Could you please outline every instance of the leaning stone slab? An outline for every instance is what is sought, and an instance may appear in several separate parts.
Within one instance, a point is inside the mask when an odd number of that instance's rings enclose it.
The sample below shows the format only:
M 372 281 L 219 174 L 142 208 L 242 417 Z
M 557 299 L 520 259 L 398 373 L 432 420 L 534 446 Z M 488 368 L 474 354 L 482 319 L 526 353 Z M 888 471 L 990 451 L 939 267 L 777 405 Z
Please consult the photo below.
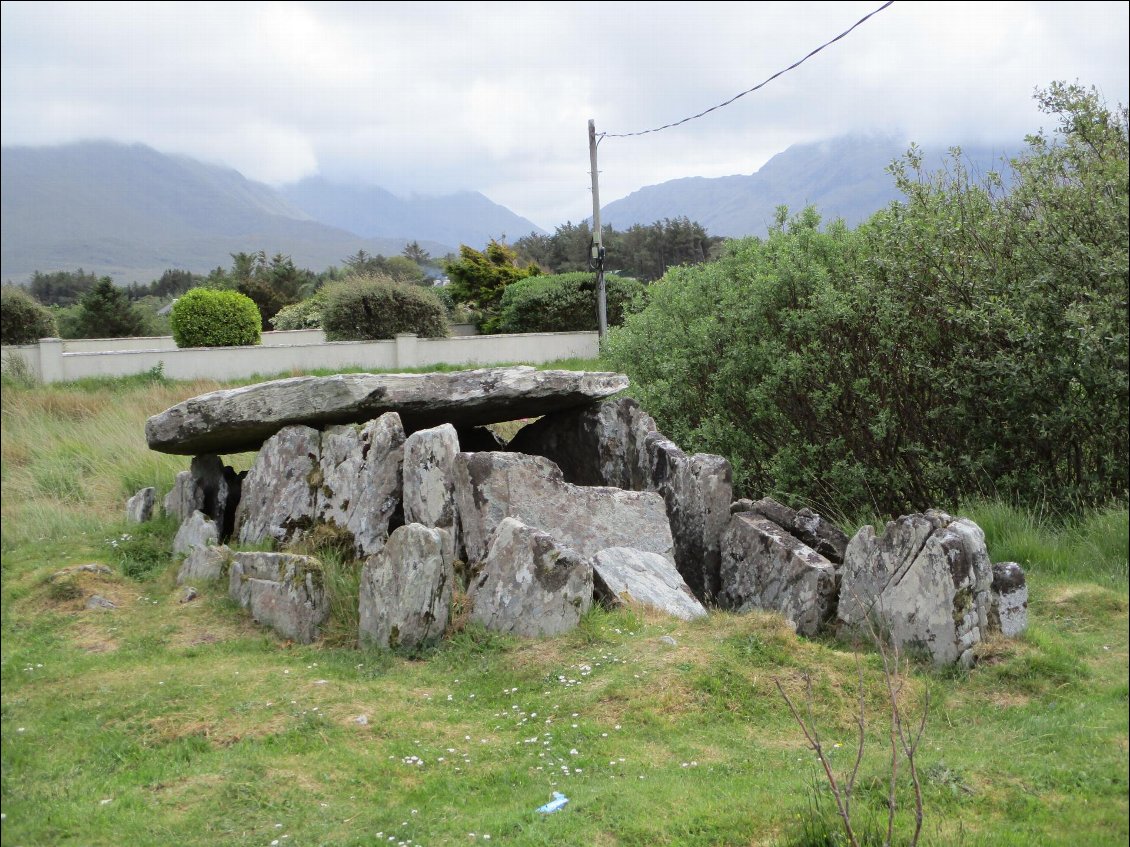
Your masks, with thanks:
M 486 453 L 458 453 L 455 459 L 455 493 L 468 563 L 475 564 L 486 558 L 498 526 L 508 517 L 545 532 L 584 558 L 610 547 L 632 547 L 672 558 L 673 542 L 662 497 L 653 492 L 632 492 L 613 488 L 578 486 L 564 483 L 560 469 L 546 458 L 513 453 L 490 452 Z
M 320 562 L 312 557 L 287 554 L 259 552 L 233 553 L 229 574 L 229 593 L 233 600 L 249 611 L 256 622 L 271 628 L 284 637 L 300 643 L 312 643 L 319 635 L 320 627 L 328 617 L 329 609 L 323 586 L 323 574 Z
M 819 633 L 835 616 L 836 586 L 834 566 L 830 561 L 801 542 L 778 525 L 752 512 L 739 512 L 731 517 L 721 542 L 721 583 L 719 605 L 742 613 L 755 609 L 779 612 L 795 624 L 798 634 L 811 637 Z
M 327 377 L 297 377 L 218 391 L 192 398 L 151 417 L 146 424 L 146 439 L 151 450 L 178 454 L 229 453 L 254 450 L 286 425 L 320 426 L 367 422 L 390 410 L 398 412 L 407 431 L 436 426 L 445 422 L 462 427 L 533 417 L 594 402 L 623 390 L 629 382 L 626 376 L 611 373 L 539 371 L 527 366 L 446 373 L 414 374 L 343 374 Z
M 615 547 L 600 551 L 592 558 L 595 596 L 612 605 L 635 603 L 686 620 L 705 616 L 708 612 L 697 599 L 672 563 L 667 559 L 656 554 L 623 547 Z
M 557 635 L 571 630 L 591 606 L 593 594 L 593 569 L 589 560 L 559 543 L 546 533 L 507 516 L 499 525 L 489 552 L 468 592 L 472 608 L 471 619 L 492 630 L 531 637 Z
M 780 503 L 772 498 L 766 497 L 752 504 L 749 510 L 757 513 L 776 524 L 835 564 L 842 564 L 849 538 L 839 527 L 807 507 L 800 510 L 794 510 Z
M 455 428 L 448 423 L 439 427 L 420 430 L 410 435 L 404 443 L 403 482 L 404 522 L 445 529 L 449 548 L 446 553 L 448 561 L 454 561 L 459 533 L 454 488 L 454 471 L 455 457 L 460 451 L 460 443 Z
M 235 516 L 235 535 L 241 543 L 257 543 L 270 538 L 282 544 L 291 541 L 313 525 L 318 487 L 322 483 L 319 459 L 321 448 L 321 433 L 309 427 L 294 426 L 281 429 L 263 445 L 244 481 L 242 494 Z
M 1014 562 L 993 563 L 993 573 L 991 601 L 988 624 L 989 631 L 997 632 L 1006 637 L 1013 638 L 1018 637 L 1026 631 L 1028 624 L 1028 589 L 1026 583 L 1026 576 L 1020 565 Z
M 872 638 L 872 628 L 902 650 L 920 652 L 939 665 L 958 663 L 969 666 L 973 660 L 973 649 L 987 630 L 993 574 L 981 529 L 971 521 L 932 510 L 925 513 L 905 516 L 888 523 L 882 536 L 877 536 L 871 526 L 863 527 L 849 543 L 843 565 L 838 614 L 841 632 Z
M 447 531 L 411 523 L 394 530 L 381 551 L 368 559 L 362 569 L 359 597 L 359 641 L 390 649 L 402 648 L 411 649 L 438 641 L 442 637 L 449 620 L 455 577 L 451 559 L 445 553 L 451 547 Z
M 163 510 L 166 515 L 173 517 L 182 522 L 190 517 L 194 511 L 203 511 L 205 505 L 204 494 L 190 471 L 181 471 L 176 475 L 173 486 L 163 500 Z
M 185 521 L 181 525 L 174 539 L 173 546 L 173 554 L 180 554 L 191 553 L 194 548 L 205 547 L 216 545 L 220 539 L 217 524 L 201 512 L 197 511 Z
M 226 576 L 232 555 L 232 550 L 224 544 L 219 546 L 194 546 L 183 561 L 177 575 L 176 581 L 178 585 L 197 582 L 207 582 L 219 580 Z
M 156 501 L 156 489 L 152 487 L 147 487 L 140 490 L 127 501 L 126 508 L 126 521 L 132 523 L 142 523 L 151 519 Z
M 353 537 L 356 556 L 362 557 L 379 552 L 388 537 L 388 525 L 401 503 L 401 469 L 404 451 L 405 433 L 398 414 L 391 412 L 361 426 L 347 425 L 329 427 L 321 434 L 318 464 L 320 478 L 315 480 L 315 519 L 349 531 Z

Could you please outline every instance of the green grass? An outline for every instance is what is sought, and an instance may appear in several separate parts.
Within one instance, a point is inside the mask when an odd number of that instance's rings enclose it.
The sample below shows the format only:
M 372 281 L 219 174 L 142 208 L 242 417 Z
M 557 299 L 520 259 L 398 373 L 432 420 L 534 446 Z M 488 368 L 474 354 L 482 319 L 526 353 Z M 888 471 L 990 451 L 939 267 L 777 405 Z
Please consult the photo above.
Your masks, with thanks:
M 837 767 L 847 769 L 852 753 L 856 660 L 844 644 L 795 638 L 775 616 L 717 614 L 690 624 L 640 612 L 593 610 L 569 636 L 522 641 L 463 626 L 439 647 L 406 656 L 356 648 L 356 567 L 334 556 L 325 557 L 334 615 L 322 644 L 296 647 L 253 625 L 215 585 L 183 604 L 168 547 L 174 528 L 165 521 L 134 528 L 124 523 L 124 499 L 145 483 L 164 493 L 188 459 L 149 453 L 142 432 L 145 417 L 218 384 L 136 379 L 33 388 L 4 382 L 1 620 L 3 843 L 16 845 L 374 845 L 412 841 L 413 845 L 789 845 L 841 843 L 817 765 L 775 688 L 775 678 L 800 697 L 804 671 L 814 678 L 813 713 Z M 1124 844 L 1127 838 L 1127 512 L 1123 506 L 1063 521 L 985 501 L 963 510 L 985 527 L 993 560 L 1020 560 L 1031 577 L 1030 631 L 1023 639 L 983 644 L 978 665 L 969 671 L 912 670 L 907 701 L 915 712 L 929 690 L 930 712 L 920 759 L 926 803 L 925 843 L 937 845 Z M 885 826 L 886 772 L 881 664 L 871 651 L 862 657 L 869 740 L 855 803 L 861 817 Z M 557 815 L 535 813 L 557 790 L 571 800 Z M 56 576 L 63 568 L 93 562 L 111 565 L 111 576 L 82 571 Z M 96 592 L 119 605 L 114 611 L 86 611 L 85 599 Z M 899 832 L 909 832 L 908 785 L 900 784 Z

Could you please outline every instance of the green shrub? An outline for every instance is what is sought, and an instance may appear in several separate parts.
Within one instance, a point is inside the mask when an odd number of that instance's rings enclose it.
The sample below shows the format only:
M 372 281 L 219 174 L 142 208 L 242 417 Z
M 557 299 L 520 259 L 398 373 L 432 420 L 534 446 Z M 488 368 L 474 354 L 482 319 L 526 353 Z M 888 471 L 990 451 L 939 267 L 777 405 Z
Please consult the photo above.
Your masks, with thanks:
M 260 343 L 261 331 L 261 320 L 259 310 L 251 299 L 235 291 L 196 288 L 187 292 L 176 301 L 170 315 L 170 324 L 174 340 L 178 347 L 214 347 L 252 345 Z
M 498 328 L 500 332 L 550 332 L 598 330 L 598 323 L 596 306 L 596 282 L 594 273 L 577 272 L 564 274 L 532 277 L 514 282 L 506 287 L 501 298 Z M 609 326 L 621 324 L 630 304 L 645 292 L 645 287 L 637 280 L 608 275 L 606 279 L 607 318 Z
M 869 510 L 891 515 L 988 494 L 1026 505 L 1051 500 L 1068 510 L 1128 497 L 1127 409 L 1130 403 L 1128 372 L 1127 110 L 1113 114 L 1077 87 L 1054 86 L 1043 98 L 1044 109 L 1060 117 L 1061 143 L 1033 136 L 1026 156 L 1014 161 L 1009 191 L 998 176 L 977 184 L 964 172 L 959 155 L 941 174 L 924 174 L 916 151 L 892 169 L 908 200 L 883 210 L 853 233 L 837 222 L 821 231 L 819 216 L 810 209 L 790 221 L 783 212 L 767 238 L 733 242 L 719 262 L 674 270 L 649 288 L 649 305 L 610 334 L 606 352 L 612 366 L 627 373 L 643 405 L 684 449 L 717 452 L 731 459 L 739 492 L 755 497 L 770 494 L 840 515 Z
M 281 308 L 270 320 L 271 325 L 278 331 L 321 328 L 322 312 L 325 306 L 326 300 L 325 290 L 321 289 L 310 297 L 299 302 Z
M 448 325 L 444 307 L 436 295 L 429 290 L 421 287 L 399 283 L 386 276 L 351 276 L 345 280 L 325 286 L 326 300 L 322 313 L 322 325 L 328 340 L 365 340 L 390 339 L 399 333 L 414 333 L 422 337 L 445 337 L 448 333 Z
M 23 290 L 14 286 L 3 286 L 0 290 L 0 344 L 29 344 L 37 342 L 40 338 L 55 337 L 57 333 L 55 322 L 49 310 Z

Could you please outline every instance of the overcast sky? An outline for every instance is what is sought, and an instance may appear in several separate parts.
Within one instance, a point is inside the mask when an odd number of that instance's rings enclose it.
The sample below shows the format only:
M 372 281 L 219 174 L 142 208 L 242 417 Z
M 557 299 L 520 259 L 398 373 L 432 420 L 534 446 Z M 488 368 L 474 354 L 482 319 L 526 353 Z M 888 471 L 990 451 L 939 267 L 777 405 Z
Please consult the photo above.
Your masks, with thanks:
M 591 215 L 586 121 L 592 117 L 601 133 L 635 132 L 675 121 L 730 98 L 797 60 L 882 4 L 871 2 L 575 3 L 74 3 L 2 2 L 2 144 L 37 146 L 91 138 L 135 142 L 232 166 L 250 178 L 277 185 L 312 175 L 376 184 L 401 194 L 477 190 L 546 228 Z M 1025 134 L 1050 123 L 1034 108 L 1033 90 L 1059 78 L 1097 86 L 1111 105 L 1128 102 L 1128 3 L 915 2 L 900 0 L 790 74 L 712 114 L 678 128 L 636 138 L 606 139 L 600 144 L 601 200 L 606 203 L 647 185 L 679 177 L 751 173 L 791 144 L 851 133 L 878 132 L 924 143 L 1020 143 Z

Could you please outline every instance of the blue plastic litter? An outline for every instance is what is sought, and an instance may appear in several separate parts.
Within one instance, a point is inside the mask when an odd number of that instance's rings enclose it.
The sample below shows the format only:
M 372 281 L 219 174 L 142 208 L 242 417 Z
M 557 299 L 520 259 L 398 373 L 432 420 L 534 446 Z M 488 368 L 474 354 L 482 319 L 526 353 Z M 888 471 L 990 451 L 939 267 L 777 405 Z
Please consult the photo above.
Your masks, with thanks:
M 560 810 L 563 806 L 569 802 L 568 798 L 561 793 L 555 791 L 553 794 L 553 800 L 535 810 L 540 813 L 547 814 Z

